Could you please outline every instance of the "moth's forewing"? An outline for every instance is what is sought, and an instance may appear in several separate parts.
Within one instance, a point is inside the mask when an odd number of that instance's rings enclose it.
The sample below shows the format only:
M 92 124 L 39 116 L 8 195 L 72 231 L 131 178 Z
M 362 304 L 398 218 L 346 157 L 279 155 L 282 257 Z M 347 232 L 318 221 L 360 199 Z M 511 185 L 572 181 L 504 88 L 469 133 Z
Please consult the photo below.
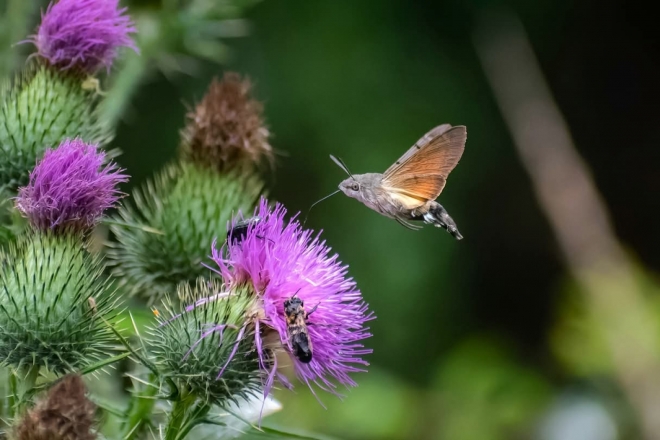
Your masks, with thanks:
M 404 164 L 421 149 L 428 145 L 435 139 L 439 137 L 452 128 L 450 124 L 442 124 L 432 129 L 423 136 L 383 173 L 385 176 L 394 174 L 398 168 Z
M 447 123 L 435 128 L 426 134 L 383 174 L 382 187 L 389 192 L 399 194 L 404 197 L 415 199 L 422 201 L 433 200 L 439 196 L 445 185 L 448 176 L 458 163 L 463 153 L 466 140 L 466 128 L 462 126 L 451 127 Z M 404 200 L 405 205 L 412 205 L 412 200 Z

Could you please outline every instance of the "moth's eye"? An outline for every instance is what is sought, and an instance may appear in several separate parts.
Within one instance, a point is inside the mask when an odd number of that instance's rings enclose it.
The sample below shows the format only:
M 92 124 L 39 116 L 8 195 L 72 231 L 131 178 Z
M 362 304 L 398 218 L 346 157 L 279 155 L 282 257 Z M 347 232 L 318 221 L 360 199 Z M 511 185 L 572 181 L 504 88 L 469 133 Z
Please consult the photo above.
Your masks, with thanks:
M 359 185 L 356 183 L 355 183 L 351 185 L 351 189 L 354 191 L 358 191 L 359 189 Z

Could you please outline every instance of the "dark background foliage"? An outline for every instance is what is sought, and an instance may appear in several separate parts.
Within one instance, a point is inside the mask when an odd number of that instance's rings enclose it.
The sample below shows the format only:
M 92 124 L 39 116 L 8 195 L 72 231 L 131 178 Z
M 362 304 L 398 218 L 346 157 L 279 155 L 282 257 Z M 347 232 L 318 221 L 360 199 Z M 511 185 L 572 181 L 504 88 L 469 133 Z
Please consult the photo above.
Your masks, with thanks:
M 466 239 L 458 243 L 442 230 L 408 231 L 339 194 L 311 210 L 307 226 L 324 230 L 324 236 L 346 263 L 379 318 L 373 322 L 373 376 L 358 377 L 369 384 L 350 392 L 343 411 L 335 404 L 308 423 L 347 437 L 434 437 L 437 428 L 434 419 L 450 401 L 434 406 L 430 390 L 444 391 L 438 384 L 449 362 L 464 362 L 462 381 L 472 382 L 489 373 L 489 346 L 501 347 L 512 360 L 507 368 L 528 370 L 543 386 L 522 391 L 521 402 L 545 395 L 545 385 L 561 391 L 576 381 L 554 357 L 548 342 L 568 276 L 551 231 L 537 203 L 475 53 L 471 34 L 483 10 L 504 7 L 519 14 L 551 89 L 607 203 L 620 237 L 643 263 L 654 269 L 660 264 L 654 220 L 658 201 L 650 196 L 660 183 L 656 176 L 658 128 L 653 97 L 660 93 L 657 84 L 658 33 L 649 14 L 635 3 L 582 1 L 500 2 L 457 1 L 417 2 L 375 0 L 358 2 L 265 1 L 250 10 L 251 36 L 232 41 L 228 68 L 249 75 L 256 84 L 256 95 L 264 101 L 275 148 L 282 152 L 272 183 L 272 196 L 293 211 L 306 211 L 311 203 L 334 190 L 344 175 L 327 157 L 338 154 L 355 173 L 383 171 L 419 137 L 438 123 L 464 124 L 469 128 L 466 152 L 440 199 L 458 224 Z M 185 109 L 181 102 L 192 103 L 201 97 L 211 77 L 222 73 L 215 65 L 206 65 L 196 77 L 154 78 L 139 91 L 114 143 L 126 151 L 121 160 L 138 183 L 174 155 Z M 378 432 L 353 426 L 381 417 L 384 405 L 402 421 Z M 308 409 L 301 413 L 287 408 L 281 417 L 307 426 Z M 494 428 L 487 438 L 508 438 Z M 489 341 L 468 350 L 475 338 Z M 418 402 L 409 405 L 401 393 Z M 524 412 L 508 399 L 505 404 Z M 419 400 L 427 402 L 419 414 Z

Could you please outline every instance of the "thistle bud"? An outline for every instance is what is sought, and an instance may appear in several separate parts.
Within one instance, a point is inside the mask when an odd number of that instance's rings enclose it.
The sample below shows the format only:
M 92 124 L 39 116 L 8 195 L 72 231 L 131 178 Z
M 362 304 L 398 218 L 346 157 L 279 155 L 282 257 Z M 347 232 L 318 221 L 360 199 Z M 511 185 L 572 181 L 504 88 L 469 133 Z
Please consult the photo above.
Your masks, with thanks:
M 165 376 L 174 379 L 180 389 L 184 389 L 206 402 L 223 406 L 236 401 L 239 397 L 246 398 L 258 393 L 262 382 L 262 374 L 254 336 L 256 330 L 254 313 L 258 310 L 258 299 L 245 289 L 237 289 L 230 292 L 223 291 L 219 283 L 199 279 L 194 288 L 182 285 L 179 289 L 179 301 L 174 304 L 165 302 L 165 308 L 158 316 L 158 325 L 152 329 L 151 343 L 156 361 Z
M 100 257 L 88 253 L 81 245 L 79 237 L 72 235 L 57 235 L 49 233 L 24 234 L 4 252 L 0 252 L 0 353 L 0 362 L 14 366 L 39 366 L 57 373 L 72 371 L 109 357 L 115 346 L 115 338 L 105 321 L 113 320 L 116 304 L 113 291 L 103 273 L 103 265 Z
M 202 168 L 190 163 L 183 162 L 169 167 L 152 181 L 133 193 L 132 200 L 135 206 L 125 205 L 118 210 L 122 223 L 147 225 L 151 229 L 133 228 L 112 224 L 111 229 L 117 240 L 107 252 L 115 275 L 130 293 L 148 297 L 152 302 L 166 294 L 175 291 L 179 283 L 194 283 L 199 276 L 208 276 L 212 273 L 201 263 L 207 261 L 211 244 L 214 238 L 224 239 L 228 222 L 234 214 L 240 210 L 246 212 L 252 209 L 262 188 L 261 180 L 256 175 L 235 173 L 220 174 L 209 168 Z
M 182 133 L 182 151 L 185 159 L 205 167 L 209 166 L 220 171 L 238 168 L 242 169 L 254 167 L 265 160 L 272 164 L 273 160 L 273 151 L 268 141 L 270 133 L 264 124 L 262 116 L 263 105 L 250 97 L 251 83 L 247 80 L 242 80 L 237 73 L 226 73 L 221 81 L 214 79 L 204 97 L 187 116 L 188 122 Z
M 93 440 L 98 437 L 92 429 L 94 425 L 95 406 L 86 396 L 86 388 L 81 376 L 71 374 L 64 377 L 50 389 L 47 396 L 36 404 L 35 408 L 29 411 L 20 421 L 15 430 L 15 440 Z
M 65 75 L 44 66 L 33 66 L 25 73 L 20 75 L 9 88 L 0 92 L 0 167 L 0 188 L 5 187 L 14 192 L 18 187 L 26 184 L 29 172 L 46 149 L 55 147 L 66 138 L 80 137 L 93 144 L 102 144 L 108 141 L 110 137 L 105 125 L 98 119 L 96 109 L 97 100 L 94 93 L 82 87 L 82 79 L 75 76 Z

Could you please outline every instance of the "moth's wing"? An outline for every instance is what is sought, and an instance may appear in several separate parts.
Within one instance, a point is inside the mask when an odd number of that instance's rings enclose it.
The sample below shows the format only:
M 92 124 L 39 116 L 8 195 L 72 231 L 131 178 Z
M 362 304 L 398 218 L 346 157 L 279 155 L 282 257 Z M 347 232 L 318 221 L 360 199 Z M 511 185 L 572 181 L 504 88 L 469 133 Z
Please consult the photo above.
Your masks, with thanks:
M 428 132 L 383 174 L 382 185 L 386 190 L 424 201 L 433 200 L 439 196 L 445 185 L 448 176 L 458 163 L 463 153 L 467 136 L 465 126 L 458 126 L 452 127 L 448 124 L 443 124 Z
M 442 135 L 450 129 L 452 128 L 450 124 L 442 124 L 432 129 L 423 136 L 393 164 L 384 172 L 384 176 L 393 173 L 398 169 L 409 159 L 423 147 L 431 143 L 432 140 Z

